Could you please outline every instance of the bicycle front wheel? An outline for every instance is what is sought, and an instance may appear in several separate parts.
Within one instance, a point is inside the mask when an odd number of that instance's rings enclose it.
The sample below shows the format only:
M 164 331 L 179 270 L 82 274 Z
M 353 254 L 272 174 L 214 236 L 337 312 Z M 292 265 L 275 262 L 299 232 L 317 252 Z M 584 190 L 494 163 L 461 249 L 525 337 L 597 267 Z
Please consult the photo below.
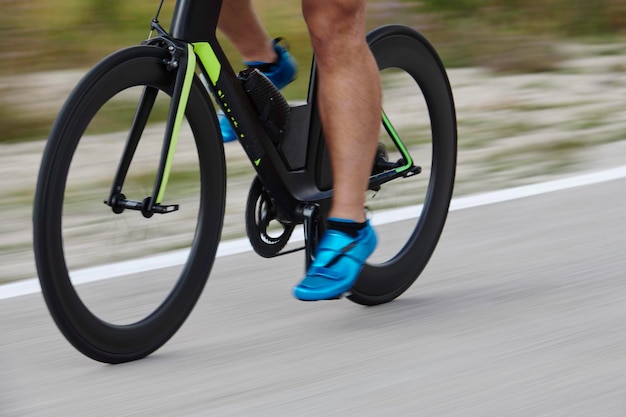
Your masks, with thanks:
M 383 159 L 383 164 L 375 164 L 374 174 L 391 168 L 384 163 L 390 163 L 397 167 L 415 165 L 408 175 L 383 184 L 378 191 L 369 193 L 367 204 L 369 215 L 379 237 L 378 247 L 365 265 L 349 299 L 359 304 L 374 305 L 391 301 L 409 288 L 425 268 L 439 240 L 447 215 L 455 177 L 457 138 L 455 109 L 451 90 L 445 70 L 433 47 L 417 31 L 401 26 L 385 26 L 368 34 L 368 42 L 380 69 L 383 92 L 383 126 L 379 140 L 379 161 Z
M 178 330 L 191 311 L 202 291 L 212 266 L 220 237 L 225 205 L 225 167 L 223 147 L 213 108 L 198 79 L 194 80 L 174 156 L 163 203 L 172 209 L 163 214 L 146 215 L 140 210 L 112 208 L 110 202 L 114 182 L 123 160 L 130 162 L 122 188 L 116 197 L 141 202 L 151 195 L 163 146 L 165 126 L 177 71 L 169 71 L 163 63 L 170 55 L 163 47 L 139 46 L 120 51 L 105 59 L 86 75 L 77 86 L 61 111 L 51 132 L 40 170 L 34 205 L 34 245 L 36 262 L 43 293 L 49 309 L 60 331 L 80 352 L 98 361 L 116 363 L 139 359 L 158 349 Z M 130 144 L 129 126 L 136 126 L 138 102 L 147 102 L 138 143 Z

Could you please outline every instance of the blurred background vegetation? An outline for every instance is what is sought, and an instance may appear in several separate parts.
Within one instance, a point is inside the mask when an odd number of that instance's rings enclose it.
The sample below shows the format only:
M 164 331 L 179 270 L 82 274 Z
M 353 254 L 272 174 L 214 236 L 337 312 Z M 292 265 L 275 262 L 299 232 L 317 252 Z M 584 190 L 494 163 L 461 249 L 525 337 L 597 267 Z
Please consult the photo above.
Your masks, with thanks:
M 496 71 L 535 72 L 552 70 L 560 59 L 553 45 L 566 39 L 581 42 L 609 42 L 626 34 L 626 0 L 396 0 L 390 1 L 370 0 L 368 25 L 372 27 L 386 23 L 400 23 L 412 26 L 424 33 L 434 44 L 448 67 L 485 67 Z M 12 80 L 11 76 L 71 69 L 87 69 L 107 54 L 122 47 L 136 44 L 147 37 L 150 20 L 157 9 L 158 0 L 32 0 L 28 1 L 0 0 L 2 11 L 0 15 L 0 32 L 4 41 L 0 53 L 0 78 Z M 257 8 L 272 35 L 286 37 L 302 68 L 301 74 L 306 74 L 311 54 L 305 26 L 300 14 L 300 2 L 292 0 L 256 0 Z M 0 117 L 3 127 L 0 143 L 44 136 L 55 116 L 54 112 L 25 112 L 12 106 L 10 97 L 22 88 L 19 81 L 7 81 L 0 85 L 5 100 L 0 100 Z M 305 96 L 306 75 L 286 91 L 287 98 L 301 98 Z M 167 28 L 172 13 L 174 0 L 167 0 L 159 19 Z M 227 52 L 234 62 L 238 60 L 237 54 L 226 45 Z

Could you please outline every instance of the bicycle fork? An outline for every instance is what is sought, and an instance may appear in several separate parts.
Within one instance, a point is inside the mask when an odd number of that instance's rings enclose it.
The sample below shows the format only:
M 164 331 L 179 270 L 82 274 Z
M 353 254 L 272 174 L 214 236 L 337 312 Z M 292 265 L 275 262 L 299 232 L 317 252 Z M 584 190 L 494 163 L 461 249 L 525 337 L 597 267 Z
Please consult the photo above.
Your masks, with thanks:
M 144 217 L 148 218 L 155 214 L 164 214 L 179 210 L 179 205 L 161 205 L 170 174 L 172 162 L 189 95 L 196 66 L 196 58 L 191 44 L 186 44 L 186 49 L 171 42 L 168 47 L 170 54 L 170 60 L 165 63 L 167 70 L 176 70 L 176 77 L 166 125 L 159 165 L 156 176 L 152 194 L 141 201 L 133 200 L 128 200 L 122 192 L 123 185 L 132 160 L 156 99 L 158 91 L 155 87 L 145 87 L 139 102 L 119 165 L 112 186 L 109 197 L 105 202 L 117 215 L 127 209 L 141 211 Z

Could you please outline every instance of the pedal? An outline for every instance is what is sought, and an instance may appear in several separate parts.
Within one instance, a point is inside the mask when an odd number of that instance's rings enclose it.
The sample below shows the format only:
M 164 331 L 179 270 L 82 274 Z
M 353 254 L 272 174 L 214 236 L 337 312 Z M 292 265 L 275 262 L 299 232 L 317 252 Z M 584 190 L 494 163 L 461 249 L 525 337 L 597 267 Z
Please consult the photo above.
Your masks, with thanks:
M 157 214 L 165 214 L 174 212 L 179 210 L 179 205 L 177 204 L 173 204 L 175 205 L 154 205 L 152 208 L 152 212 L 153 212 Z
M 150 210 L 148 210 L 150 200 L 150 196 L 141 201 L 131 200 L 126 199 L 125 194 L 119 194 L 114 196 L 111 200 L 104 200 L 104 204 L 105 204 L 111 207 L 114 213 L 119 214 L 128 209 L 128 210 L 141 211 L 144 217 L 148 218 L 155 214 L 168 214 L 179 210 L 179 204 L 168 205 L 154 204 Z

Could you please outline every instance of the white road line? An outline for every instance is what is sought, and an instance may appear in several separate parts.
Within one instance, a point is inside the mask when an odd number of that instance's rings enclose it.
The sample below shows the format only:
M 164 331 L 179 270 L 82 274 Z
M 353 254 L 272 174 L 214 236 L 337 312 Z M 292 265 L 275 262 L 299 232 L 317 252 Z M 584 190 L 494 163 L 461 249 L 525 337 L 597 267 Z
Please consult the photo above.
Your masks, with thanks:
M 558 191 L 619 179 L 626 178 L 626 166 L 541 183 L 456 198 L 452 200 L 450 210 L 453 211 L 466 209 L 518 199 Z M 144 258 L 84 269 L 74 272 L 72 276 L 73 282 L 77 284 L 93 282 L 116 277 L 176 266 L 184 262 L 188 250 L 181 250 Z M 0 300 L 41 292 L 40 285 L 37 278 L 32 278 L 0 286 Z M 377 213 L 371 220 L 373 224 L 380 225 L 409 219 L 414 217 L 420 210 L 415 206 Z M 221 242 L 216 256 L 220 257 L 248 252 L 252 250 L 247 238 Z M 303 234 L 295 232 L 292 241 L 298 241 L 296 237 Z

